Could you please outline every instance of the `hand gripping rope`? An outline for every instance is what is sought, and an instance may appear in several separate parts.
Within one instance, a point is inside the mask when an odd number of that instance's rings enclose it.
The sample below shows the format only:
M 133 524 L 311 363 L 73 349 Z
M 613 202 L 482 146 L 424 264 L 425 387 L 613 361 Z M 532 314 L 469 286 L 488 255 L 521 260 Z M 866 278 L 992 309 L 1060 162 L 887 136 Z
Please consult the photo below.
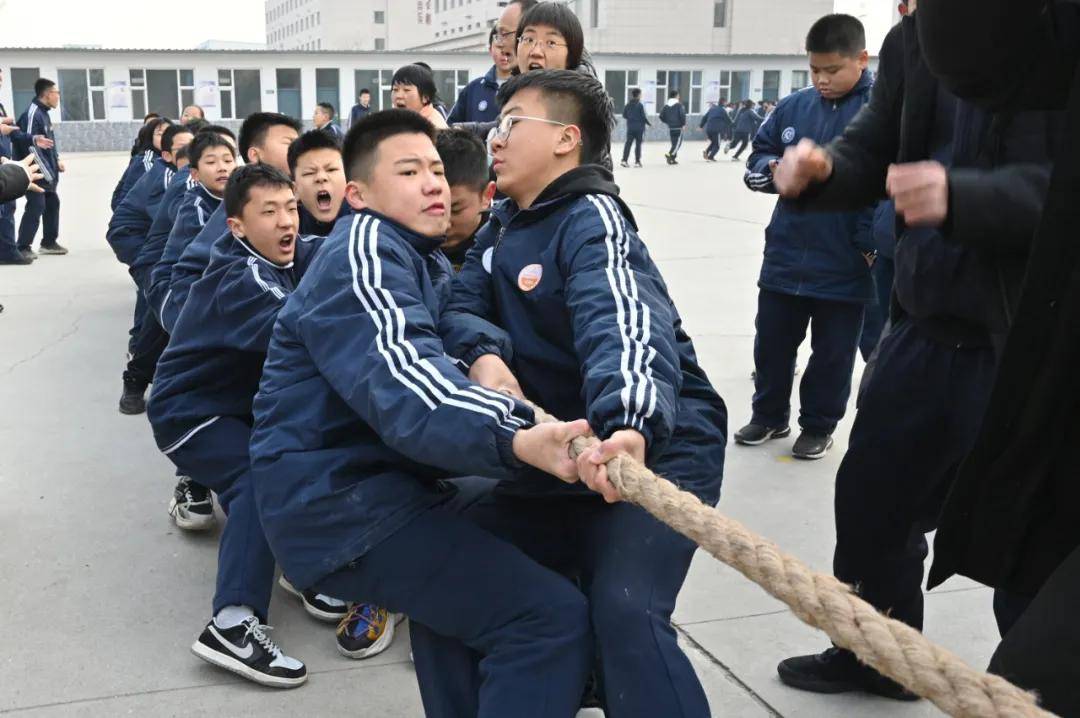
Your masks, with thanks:
M 851 650 L 864 663 L 931 702 L 948 715 L 967 718 L 1053 717 L 1038 705 L 1036 696 L 1019 688 L 1000 677 L 977 671 L 906 624 L 885 616 L 855 594 L 852 588 L 830 575 L 815 572 L 771 542 L 661 478 L 625 453 L 607 462 L 608 478 L 625 500 L 634 503 L 764 589 L 767 593 L 786 604 L 801 621 L 824 631 L 837 646 Z M 598 442 L 595 438 L 577 438 L 569 451 L 574 458 Z M 535 406 L 537 422 L 551 422 L 557 419 Z

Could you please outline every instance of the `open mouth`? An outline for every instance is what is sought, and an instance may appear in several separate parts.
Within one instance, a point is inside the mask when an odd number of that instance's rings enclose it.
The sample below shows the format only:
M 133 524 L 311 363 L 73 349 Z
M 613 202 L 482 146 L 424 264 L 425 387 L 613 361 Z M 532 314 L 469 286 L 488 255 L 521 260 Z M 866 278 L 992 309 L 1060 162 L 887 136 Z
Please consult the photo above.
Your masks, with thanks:
M 529 71 L 536 70 L 541 70 L 546 69 L 544 64 L 536 62 L 531 62 L 528 66 Z
M 320 190 L 316 196 L 316 205 L 319 210 L 326 211 L 330 211 L 332 208 L 332 196 L 330 192 L 325 190 Z
M 282 253 L 290 253 L 293 249 L 295 241 L 295 235 L 291 233 L 290 234 L 284 235 L 280 238 L 278 243 L 279 249 Z
M 402 100 L 399 100 L 394 102 L 394 107 L 398 109 L 407 109 L 406 103 Z

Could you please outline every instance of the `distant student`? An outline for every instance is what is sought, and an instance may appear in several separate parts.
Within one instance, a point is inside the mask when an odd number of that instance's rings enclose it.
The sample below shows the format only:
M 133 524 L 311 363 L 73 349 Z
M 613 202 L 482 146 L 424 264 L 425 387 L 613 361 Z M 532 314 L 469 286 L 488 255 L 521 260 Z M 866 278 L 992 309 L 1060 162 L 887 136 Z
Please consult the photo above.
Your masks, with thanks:
M 31 192 L 26 195 L 23 215 L 18 228 L 17 245 L 20 253 L 31 258 L 36 256 L 32 246 L 39 227 L 43 227 L 43 234 L 39 250 L 39 254 L 64 255 L 69 251 L 58 243 L 60 199 L 57 191 L 60 175 L 66 168 L 59 156 L 49 111 L 59 107 L 60 95 L 57 85 L 51 80 L 40 78 L 34 84 L 35 97 L 17 121 L 20 132 L 14 143 L 14 158 L 20 161 L 32 153 L 44 178 L 35 183 L 44 192 Z M 41 136 L 51 141 L 50 145 L 44 146 L 36 141 Z
M 701 117 L 700 127 L 704 129 L 709 139 L 710 143 L 703 153 L 704 158 L 708 161 L 714 161 L 721 144 L 721 136 L 731 131 L 733 123 L 725 108 L 723 98 L 718 103 L 710 103 L 709 110 Z
M 327 102 L 319 102 L 316 105 L 313 115 L 313 122 L 315 129 L 325 133 L 340 143 L 343 139 L 344 134 L 340 126 L 335 120 L 336 111 L 333 105 Z
M 261 526 L 255 503 L 248 449 L 252 408 L 275 319 L 321 239 L 299 240 L 296 201 L 289 177 L 273 167 L 249 164 L 231 175 L 224 192 L 229 231 L 217 245 L 205 275 L 194 284 L 159 364 L 148 413 L 159 449 L 183 472 L 215 492 L 228 519 L 220 539 L 216 585 L 211 618 L 191 648 L 202 659 L 265 686 L 287 688 L 303 684 L 308 676 L 303 663 L 284 654 L 268 635 L 267 621 L 276 563 Z
M 470 376 L 483 385 L 525 394 L 558 417 L 583 417 L 603 443 L 577 460 L 582 484 L 570 485 L 539 476 L 504 481 L 465 513 L 483 528 L 509 541 L 550 568 L 578 577 L 589 600 L 607 716 L 709 716 L 708 702 L 691 663 L 678 645 L 670 617 L 696 546 L 633 505 L 621 502 L 602 465 L 623 451 L 710 505 L 719 498 L 726 443 L 726 409 L 699 365 L 661 275 L 637 233 L 635 221 L 607 170 L 596 164 L 611 139 L 611 101 L 600 81 L 579 72 L 551 70 L 517 76 L 501 87 L 502 122 L 490 145 L 499 187 L 509 198 L 497 204 L 453 286 L 453 296 L 441 323 L 447 353 L 470 365 Z M 476 662 L 465 657 L 474 672 L 463 671 L 460 648 L 421 625 L 412 634 L 420 671 L 422 648 L 430 645 L 447 702 L 464 698 L 454 687 L 476 681 Z M 462 701 L 453 715 L 470 715 L 475 708 Z
M 641 158 L 643 137 L 646 127 L 651 126 L 641 100 L 641 90 L 634 87 L 631 91 L 631 99 L 627 102 L 622 114 L 626 122 L 626 139 L 621 163 L 621 167 L 629 167 L 628 161 L 632 145 L 635 149 L 635 167 L 642 167 Z
M 358 102 L 351 108 L 349 123 L 349 128 L 373 110 L 371 106 L 371 91 L 367 88 L 362 88 L 358 94 Z
M 733 121 L 733 136 L 731 141 L 724 150 L 725 155 L 738 145 L 738 148 L 732 158 L 733 161 L 741 161 L 740 156 L 757 132 L 764 119 L 754 110 L 755 106 L 753 100 L 745 100 L 737 112 Z
M 313 130 L 303 134 L 290 145 L 287 157 L 290 172 L 294 182 L 299 202 L 298 209 L 301 235 L 328 236 L 339 217 L 352 212 L 344 200 L 346 180 L 339 142 L 324 132 Z
M 810 327 L 812 353 L 800 385 L 800 434 L 791 452 L 799 459 L 821 459 L 833 444 L 832 434 L 846 410 L 866 304 L 876 301 L 870 267 L 876 255 L 872 232 L 873 210 L 830 213 L 806 212 L 789 200 L 779 199 L 767 231 L 761 272 L 754 349 L 755 385 L 750 422 L 735 434 L 735 442 L 752 447 L 788 435 L 791 393 L 797 352 Z M 817 84 L 787 96 L 756 134 L 745 182 L 752 190 L 775 193 L 771 175 L 786 150 L 805 138 L 824 145 L 839 135 L 869 100 L 872 83 L 862 23 L 848 15 L 826 15 L 812 26 L 806 39 L 810 62 Z
M 388 110 L 363 118 L 347 135 L 343 153 L 348 180 L 346 198 L 357 214 L 341 219 L 278 316 L 254 407 L 251 458 L 259 515 L 275 557 L 294 584 L 355 601 L 369 601 L 409 616 L 412 628 L 421 625 L 459 640 L 483 656 L 482 683 L 458 686 L 494 716 L 567 718 L 577 710 L 591 658 L 586 601 L 574 585 L 443 507 L 449 496 L 440 480 L 450 476 L 475 475 L 506 479 L 525 474 L 527 465 L 567 478 L 575 471 L 566 443 L 585 429 L 584 422 L 532 426 L 533 412 L 527 405 L 469 382 L 447 356 L 436 330 L 453 271 L 439 249 L 447 227 L 450 193 L 435 146 L 434 127 L 415 112 Z M 415 650 L 417 679 L 427 715 L 449 715 L 430 685 L 443 680 L 421 647 Z
M 205 113 L 202 107 L 198 105 L 191 105 L 184 107 L 180 119 L 181 123 L 186 124 L 195 119 L 205 120 Z
M 432 123 L 438 129 L 445 129 L 449 126 L 433 105 L 437 97 L 436 87 L 432 73 L 420 65 L 412 64 L 398 68 L 392 79 L 392 90 L 391 95 L 393 107 L 416 112 Z
M 126 195 L 142 175 L 151 170 L 155 161 L 160 158 L 161 146 L 161 138 L 168 127 L 173 123 L 167 118 L 156 117 L 146 122 L 139 131 L 136 141 L 135 153 L 125 171 L 114 189 L 110 205 L 114 212 Z
M 669 165 L 678 164 L 677 156 L 683 142 L 683 131 L 686 125 L 687 113 L 680 101 L 680 92 L 676 89 L 669 91 L 669 98 L 659 116 L 662 122 L 668 126 L 671 145 L 669 152 L 664 155 Z
M 493 61 L 493 65 L 484 75 L 473 80 L 461 91 L 447 119 L 448 124 L 452 125 L 463 122 L 489 122 L 497 118 L 499 113 L 496 97 L 499 86 L 509 78 L 513 69 L 513 57 L 504 51 L 501 46 L 495 44 L 497 28 L 492 26 L 488 39 L 488 51 Z
M 445 175 L 451 192 L 450 224 L 442 250 L 457 272 L 464 262 L 466 253 L 472 248 L 476 234 L 486 220 L 491 207 L 496 188 L 490 177 L 487 152 L 482 142 L 473 134 L 467 131 L 450 129 L 439 132 L 436 142 L 436 148 L 444 164 Z

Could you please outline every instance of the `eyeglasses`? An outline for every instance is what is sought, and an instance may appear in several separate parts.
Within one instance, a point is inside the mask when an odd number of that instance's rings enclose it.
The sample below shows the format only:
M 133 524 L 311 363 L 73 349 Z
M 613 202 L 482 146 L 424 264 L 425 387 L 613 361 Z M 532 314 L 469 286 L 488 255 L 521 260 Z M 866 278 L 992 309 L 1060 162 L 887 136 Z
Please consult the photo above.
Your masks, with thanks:
M 489 149 L 493 143 L 497 141 L 504 144 L 508 142 L 514 124 L 519 121 L 528 120 L 546 123 L 563 127 L 568 127 L 568 124 L 548 119 L 528 116 L 518 116 L 508 115 L 501 118 L 498 125 L 488 137 L 488 144 Z
M 516 35 L 516 30 L 514 30 L 503 32 L 499 30 L 495 31 L 493 43 L 500 46 L 509 41 Z
M 519 38 L 518 42 L 519 46 L 531 51 L 534 46 L 538 46 L 543 51 L 553 51 L 561 47 L 568 47 L 567 43 L 561 43 L 551 39 L 541 41 L 536 36 L 526 35 Z

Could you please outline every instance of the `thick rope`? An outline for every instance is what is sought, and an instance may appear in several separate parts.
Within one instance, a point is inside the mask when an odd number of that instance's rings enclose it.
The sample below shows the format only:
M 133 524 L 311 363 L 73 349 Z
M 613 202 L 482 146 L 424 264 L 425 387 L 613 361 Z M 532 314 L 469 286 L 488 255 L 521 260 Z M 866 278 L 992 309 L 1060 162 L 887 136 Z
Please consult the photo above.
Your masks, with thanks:
M 801 621 L 824 631 L 837 646 L 851 650 L 864 663 L 918 695 L 928 699 L 948 715 L 966 718 L 1052 717 L 1038 706 L 1036 697 L 999 677 L 972 669 L 956 655 L 936 645 L 912 627 L 882 614 L 833 576 L 812 571 L 798 559 L 782 551 L 776 544 L 758 535 L 660 477 L 624 453 L 607 463 L 608 478 L 624 499 L 639 506 L 763 588 L 768 593 L 786 604 Z M 570 449 L 575 458 L 598 440 L 578 438 Z M 537 421 L 556 421 L 541 409 L 537 409 Z

